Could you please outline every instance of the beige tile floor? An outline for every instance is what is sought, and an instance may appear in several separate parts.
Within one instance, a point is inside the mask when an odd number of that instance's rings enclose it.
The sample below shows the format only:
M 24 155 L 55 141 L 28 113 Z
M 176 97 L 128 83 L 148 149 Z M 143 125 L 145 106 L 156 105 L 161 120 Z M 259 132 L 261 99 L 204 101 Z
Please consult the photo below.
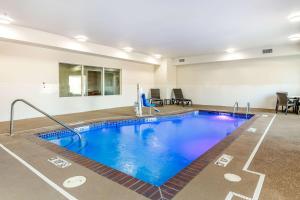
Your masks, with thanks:
M 288 200 L 300 199 L 300 116 L 291 114 L 287 115 L 278 114 L 268 132 L 249 167 L 250 170 L 265 174 L 265 178 L 259 199 L 272 200 Z M 12 137 L 7 136 L 8 130 L 8 122 L 0 122 L 0 142 L 63 189 L 62 184 L 66 178 L 76 175 L 83 175 L 87 177 L 87 182 L 81 187 L 70 189 L 63 188 L 77 199 L 125 199 L 144 199 L 146 198 L 73 162 L 70 168 L 59 169 L 46 160 L 56 154 L 25 139 L 24 135 L 47 129 L 53 129 L 58 128 L 52 122 L 44 118 L 27 119 L 16 121 L 16 134 Z M 253 196 L 258 180 L 258 176 L 247 172 L 242 169 L 275 113 L 267 113 L 268 117 L 261 117 L 262 112 L 258 112 L 259 118 L 250 126 L 258 129 L 255 133 L 244 132 L 222 153 L 231 154 L 234 158 L 226 168 L 219 167 L 211 163 L 189 183 L 173 198 L 179 200 L 194 200 L 205 199 L 212 200 L 224 199 L 230 191 L 249 197 Z M 43 181 L 2 149 L 0 149 L 0 194 L 0 199 L 31 199 L 67 199 Z M 134 116 L 132 107 L 127 107 L 57 116 L 57 118 L 70 124 L 81 123 L 88 121 L 98 121 L 107 119 L 128 118 Z M 198 106 L 192 107 L 166 106 L 161 108 L 161 114 L 165 114 L 200 108 L 202 109 L 223 110 L 228 109 L 223 107 L 208 107 Z M 243 179 L 238 183 L 227 182 L 222 176 L 226 173 L 233 173 L 238 175 Z M 231 199 L 242 199 L 235 196 Z

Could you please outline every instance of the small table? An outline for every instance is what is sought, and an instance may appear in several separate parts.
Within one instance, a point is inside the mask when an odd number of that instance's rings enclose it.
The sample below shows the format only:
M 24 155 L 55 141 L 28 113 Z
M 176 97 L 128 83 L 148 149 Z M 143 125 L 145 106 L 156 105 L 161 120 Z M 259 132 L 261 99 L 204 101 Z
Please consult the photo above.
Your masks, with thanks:
M 164 99 L 164 105 L 169 105 L 173 104 L 173 100 L 171 99 Z

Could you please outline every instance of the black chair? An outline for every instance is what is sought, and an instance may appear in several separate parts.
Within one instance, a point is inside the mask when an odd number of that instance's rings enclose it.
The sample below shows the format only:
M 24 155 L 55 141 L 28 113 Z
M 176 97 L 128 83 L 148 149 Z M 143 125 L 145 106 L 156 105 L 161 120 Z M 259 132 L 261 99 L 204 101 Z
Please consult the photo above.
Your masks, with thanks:
M 150 89 L 150 102 L 156 105 L 164 106 L 162 105 L 164 104 L 163 101 L 160 96 L 160 89 Z
M 295 102 L 295 110 L 294 108 L 295 113 L 299 115 L 300 113 L 300 108 L 299 110 L 300 106 L 300 98 L 298 97 L 294 97 L 292 98 L 288 98 L 291 100 Z
M 173 89 L 174 99 L 174 103 L 178 105 L 181 104 L 184 106 L 184 105 L 188 105 L 192 106 L 192 101 L 193 100 L 184 98 L 182 91 L 180 88 L 176 88 L 178 89 Z
M 275 109 L 277 114 L 279 106 L 283 107 L 282 108 L 282 113 L 284 110 L 284 106 L 285 108 L 285 114 L 287 114 L 289 108 L 293 108 L 293 112 L 295 112 L 296 106 L 296 101 L 293 99 L 289 99 L 288 97 L 288 93 L 286 92 L 278 92 L 276 93 L 277 97 L 276 107 Z
M 300 104 L 299 106 L 300 102 L 300 99 L 298 98 L 296 102 L 296 111 L 299 116 L 300 114 Z

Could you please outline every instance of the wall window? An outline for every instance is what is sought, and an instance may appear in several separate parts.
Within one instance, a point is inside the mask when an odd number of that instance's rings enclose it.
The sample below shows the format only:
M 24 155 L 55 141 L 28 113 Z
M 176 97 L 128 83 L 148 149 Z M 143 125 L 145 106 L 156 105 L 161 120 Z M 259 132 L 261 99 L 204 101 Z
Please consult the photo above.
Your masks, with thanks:
M 82 67 L 81 65 L 77 65 L 60 63 L 59 72 L 59 92 L 61 97 L 77 96 L 81 96 L 82 94 L 82 89 L 81 91 L 82 83 L 81 73 Z
M 84 66 L 84 68 L 83 79 L 85 83 L 84 86 L 84 95 L 87 96 L 91 96 L 102 95 L 102 88 L 103 82 L 102 84 L 103 77 L 102 79 L 103 69 L 98 67 Z
M 120 95 L 120 82 L 121 70 L 119 69 L 105 68 L 99 67 L 78 65 L 62 63 L 59 63 L 59 91 L 60 97 L 81 96 L 86 96 L 109 95 Z
M 105 95 L 119 95 L 120 93 L 120 70 L 118 69 L 105 68 L 105 76 L 104 74 L 105 80 Z

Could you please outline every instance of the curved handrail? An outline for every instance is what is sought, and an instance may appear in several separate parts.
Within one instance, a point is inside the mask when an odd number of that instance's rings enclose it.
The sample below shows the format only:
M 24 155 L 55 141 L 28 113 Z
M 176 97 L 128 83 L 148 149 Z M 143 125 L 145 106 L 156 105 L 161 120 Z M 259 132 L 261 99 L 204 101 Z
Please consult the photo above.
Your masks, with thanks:
M 250 102 L 247 102 L 246 113 L 246 118 L 250 112 Z
M 234 114 L 239 110 L 239 106 L 237 101 L 236 101 L 233 106 L 233 114 Z
M 41 113 L 50 119 L 59 124 L 65 128 L 76 134 L 79 138 L 81 143 L 82 139 L 82 138 L 80 134 L 76 131 L 62 122 L 57 120 L 50 115 L 33 105 L 27 101 L 23 99 L 15 99 L 11 104 L 10 124 L 10 136 L 14 135 L 13 134 L 14 123 L 14 105 L 18 102 L 22 102 L 34 109 Z

